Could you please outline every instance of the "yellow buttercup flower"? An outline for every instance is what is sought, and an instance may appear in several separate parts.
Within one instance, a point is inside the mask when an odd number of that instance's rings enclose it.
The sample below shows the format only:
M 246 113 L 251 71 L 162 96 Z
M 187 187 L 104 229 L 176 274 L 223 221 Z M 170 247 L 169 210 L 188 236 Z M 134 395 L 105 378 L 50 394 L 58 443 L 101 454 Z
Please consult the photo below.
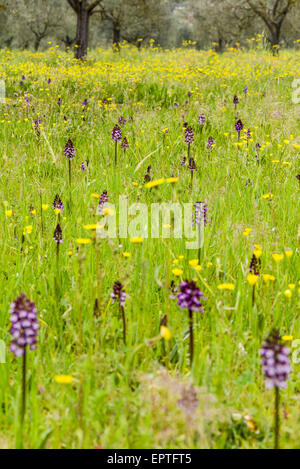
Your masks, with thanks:
M 13 214 L 13 210 L 5 210 L 5 214 L 7 217 L 11 217 Z
M 287 250 L 286 249 L 285 254 L 288 258 L 292 257 L 293 253 L 293 251 L 291 250 Z
M 230 291 L 234 290 L 235 286 L 234 284 L 230 283 L 223 283 L 225 284 L 221 284 L 216 287 L 220 290 L 230 290 Z
M 274 254 L 273 252 L 272 257 L 276 263 L 277 263 L 283 260 L 284 256 L 283 254 L 275 253 Z
M 260 249 L 255 249 L 253 252 L 253 253 L 258 260 L 260 258 L 262 254 L 262 250 Z
M 33 226 L 31 225 L 29 225 L 25 227 L 24 234 L 31 234 L 33 229 Z
M 170 331 L 168 327 L 164 326 L 161 326 L 160 330 L 160 334 L 163 339 L 167 340 L 167 341 L 171 339 L 172 336 Z
M 252 229 L 253 228 L 245 228 L 244 232 L 243 233 L 244 236 L 246 237 L 251 233 Z
M 155 187 L 156 187 L 164 183 L 165 181 L 165 179 L 163 178 L 160 179 L 148 182 L 148 183 L 144 186 L 149 189 Z
M 131 253 L 129 252 L 123 252 L 123 257 L 127 258 L 131 257 Z
M 56 215 L 59 215 L 61 213 L 61 209 L 55 208 L 54 210 Z
M 109 208 L 104 208 L 104 214 L 106 215 L 113 216 L 115 213 L 113 209 Z
M 180 276 L 183 274 L 183 270 L 178 268 L 174 268 L 172 271 L 172 272 L 174 275 L 179 277 Z
M 190 266 L 195 267 L 198 265 L 198 259 L 192 259 L 194 260 L 190 260 L 189 263 Z
M 293 336 L 291 335 L 287 336 L 289 335 L 284 335 L 283 337 L 282 335 L 282 340 L 285 341 L 291 341 L 293 340 Z
M 290 290 L 286 290 L 285 289 L 284 294 L 287 298 L 291 298 L 292 296 L 292 291 Z
M 175 183 L 179 181 L 179 178 L 177 177 L 169 177 L 171 178 L 167 178 L 166 181 L 167 183 L 171 184 Z
M 77 238 L 76 241 L 78 244 L 85 245 L 89 244 L 91 241 L 91 239 L 89 238 Z
M 258 276 L 254 274 L 251 274 L 251 273 L 247 275 L 247 279 L 248 283 L 252 286 L 256 285 L 256 284 L 258 280 Z
M 96 199 L 100 198 L 100 195 L 97 193 L 93 193 L 92 192 L 91 197 Z
M 95 230 L 100 227 L 100 225 L 94 224 L 90 224 L 88 225 L 84 225 L 84 229 L 89 230 Z
M 143 242 L 143 238 L 141 237 L 132 237 L 131 239 L 130 237 L 130 242 L 134 244 L 141 244 Z
M 275 277 L 273 275 L 267 274 L 263 274 L 262 279 L 263 277 L 264 282 L 267 283 L 270 281 L 275 281 Z
M 55 375 L 54 378 L 55 382 L 59 384 L 71 384 L 73 381 L 73 377 L 68 375 Z

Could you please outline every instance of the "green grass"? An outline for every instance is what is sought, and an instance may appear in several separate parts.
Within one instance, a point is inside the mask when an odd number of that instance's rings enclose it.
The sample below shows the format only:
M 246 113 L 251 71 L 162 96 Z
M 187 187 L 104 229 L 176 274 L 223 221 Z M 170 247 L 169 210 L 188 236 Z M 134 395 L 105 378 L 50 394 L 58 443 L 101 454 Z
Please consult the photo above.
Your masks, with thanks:
M 0 302 L 0 337 L 7 345 L 7 362 L 0 365 L 0 447 L 55 448 L 272 448 L 273 393 L 265 389 L 258 350 L 264 338 L 274 326 L 284 334 L 299 340 L 299 229 L 299 117 L 299 106 L 292 102 L 292 82 L 299 72 L 300 51 L 282 51 L 278 59 L 263 51 L 229 51 L 221 56 L 187 49 L 168 52 L 153 50 L 138 52 L 124 46 L 120 55 L 105 51 L 93 52 L 88 63 L 81 65 L 74 63 L 69 56 L 52 49 L 43 54 L 0 51 L 0 78 L 6 79 L 7 103 L 0 106 L 1 201 Z M 89 245 L 78 245 L 75 239 L 92 237 L 92 232 L 84 229 L 84 225 L 96 223 L 95 211 L 98 201 L 90 194 L 101 193 L 107 189 L 110 202 L 118 206 L 119 195 L 127 196 L 128 203 L 187 202 L 206 201 L 209 208 L 209 223 L 205 230 L 201 272 L 196 272 L 187 262 L 197 257 L 197 252 L 185 250 L 185 239 L 144 239 L 143 244 L 133 244 L 128 240 L 93 240 Z M 21 389 L 21 361 L 9 352 L 9 305 L 22 291 L 36 304 L 41 324 L 38 349 L 28 354 L 28 396 L 23 438 L 20 438 L 19 409 Z M 180 280 L 171 273 L 175 266 L 183 269 L 182 278 L 195 279 L 207 298 L 204 315 L 195 315 L 195 356 L 191 371 L 188 358 L 188 315 L 170 297 L 170 282 Z M 295 448 L 299 445 L 300 429 L 299 380 L 300 366 L 294 359 L 288 389 L 282 392 L 282 447 Z M 259 277 L 254 308 L 251 300 L 252 290 L 246 278 L 255 243 L 262 246 L 262 274 L 272 274 L 277 279 L 268 285 Z M 130 297 L 126 299 L 127 345 L 122 341 L 122 324 L 117 305 L 109 304 L 112 287 L 116 280 L 121 281 Z M 123 128 L 130 145 L 126 153 L 119 151 L 119 165 L 114 167 L 114 148 L 111 132 L 120 115 L 134 118 Z M 188 122 L 196 132 L 191 151 L 198 167 L 191 192 L 189 170 L 180 164 L 188 149 L 184 143 L 183 121 Z M 56 246 L 52 239 L 57 219 L 51 205 L 57 192 L 66 206 L 61 221 L 63 236 L 58 269 L 56 263 Z M 237 146 L 233 97 L 237 93 L 240 100 L 237 111 L 244 124 L 253 133 L 248 152 L 245 145 Z M 150 190 L 143 184 L 148 164 L 154 180 L 173 175 L 180 178 L 174 185 L 164 184 Z M 77 154 L 72 163 L 73 188 L 68 186 L 68 168 L 63 149 L 70 136 Z M 159 340 L 160 320 L 166 313 L 172 337 L 170 341 Z M 271 255 L 291 248 L 293 255 L 276 264 Z M 71 375 L 72 384 L 57 384 L 54 375 Z M 40 142 L 32 126 L 37 117 L 42 121 Z M 205 113 L 207 121 L 202 134 L 197 123 L 199 113 Z M 206 148 L 208 136 L 216 138 L 216 146 L 210 154 Z M 234 291 L 218 290 L 218 284 L 234 283 Z M 41 227 L 40 196 L 49 209 L 43 212 L 43 232 Z M 93 315 L 95 298 L 100 302 L 100 318 Z M 88 158 L 90 167 L 83 174 L 79 165 Z M 259 165 L 254 155 L 257 142 L 261 145 Z M 289 284 L 295 284 L 291 298 L 284 296 Z M 193 390 L 193 385 L 199 402 L 193 411 Z M 184 396 L 189 396 L 183 409 L 177 403 Z M 33 233 L 22 236 L 26 226 L 31 226 Z M 88 99 L 88 109 L 83 113 L 81 103 Z M 30 107 L 24 100 L 25 91 L 30 95 Z M 250 90 L 247 98 L 242 91 L 246 84 Z M 242 234 L 247 227 L 253 229 L 247 237 Z M 22 88 L 19 83 L 23 74 L 26 78 Z M 13 216 L 6 216 L 6 210 L 13 210 Z M 132 253 L 128 259 L 123 256 L 124 251 Z M 57 105 L 59 95 L 63 104 Z

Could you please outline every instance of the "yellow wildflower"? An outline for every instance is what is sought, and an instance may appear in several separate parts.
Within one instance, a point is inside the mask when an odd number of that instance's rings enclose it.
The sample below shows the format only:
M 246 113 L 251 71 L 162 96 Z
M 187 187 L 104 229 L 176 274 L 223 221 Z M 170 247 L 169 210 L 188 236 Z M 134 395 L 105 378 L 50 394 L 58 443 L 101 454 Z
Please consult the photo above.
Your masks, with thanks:
M 178 268 L 174 268 L 172 271 L 172 272 L 174 275 L 179 277 L 180 276 L 183 274 L 183 270 Z
M 281 262 L 279 261 L 283 260 L 284 256 L 283 254 L 275 253 L 271 255 L 273 256 L 272 257 L 276 263 Z
M 68 375 L 55 375 L 54 378 L 55 382 L 59 384 L 71 384 L 73 381 L 73 377 Z
M 234 284 L 230 283 L 223 283 L 225 284 L 221 284 L 216 287 L 220 290 L 230 290 L 230 291 L 234 290 L 235 286 Z
M 129 252 L 123 252 L 123 257 L 127 258 L 131 257 L 131 253 Z
M 165 181 L 165 179 L 163 178 L 160 179 L 148 182 L 148 183 L 144 186 L 149 189 L 155 187 L 156 187 L 164 183 Z
M 167 340 L 167 341 L 171 339 L 171 333 L 168 327 L 164 326 L 161 326 L 160 330 L 160 334 L 163 339 Z
M 76 241 L 78 244 L 85 245 L 89 244 L 91 241 L 91 239 L 87 238 L 77 238 Z
M 131 239 L 130 237 L 130 242 L 134 244 L 141 244 L 143 242 L 143 238 L 141 237 L 132 237 Z
M 248 283 L 252 286 L 256 285 L 256 284 L 258 280 L 258 276 L 254 274 L 251 274 L 251 273 L 247 275 L 247 279 Z

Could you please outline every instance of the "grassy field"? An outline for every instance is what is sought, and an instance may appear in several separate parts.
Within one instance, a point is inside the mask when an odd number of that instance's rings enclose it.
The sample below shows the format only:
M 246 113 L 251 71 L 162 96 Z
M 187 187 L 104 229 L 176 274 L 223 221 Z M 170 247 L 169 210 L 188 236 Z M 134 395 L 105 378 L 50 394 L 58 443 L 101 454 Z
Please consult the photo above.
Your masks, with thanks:
M 104 50 L 93 51 L 85 64 L 77 64 L 69 55 L 50 45 L 46 53 L 0 51 L 0 78 L 6 81 L 6 102 L 0 105 L 0 144 L 1 164 L 0 339 L 6 344 L 6 362 L 0 365 L 0 447 L 51 448 L 272 448 L 273 393 L 265 387 L 259 354 L 261 344 L 272 328 L 277 326 L 294 355 L 288 388 L 281 393 L 281 446 L 287 448 L 300 447 L 300 373 L 296 339 L 300 339 L 299 188 L 300 151 L 299 106 L 292 99 L 294 79 L 299 77 L 300 51 L 281 51 L 278 58 L 259 47 L 250 51 L 231 49 L 222 55 L 188 49 L 163 52 L 153 47 L 140 52 L 125 46 L 119 54 Z M 208 208 L 200 266 L 197 262 L 198 250 L 187 250 L 185 239 L 163 238 L 164 225 L 159 239 L 102 239 L 94 228 L 103 219 L 96 213 L 100 195 L 105 191 L 118 212 L 119 195 L 127 196 L 128 203 L 205 202 Z M 24 424 L 19 420 L 22 384 L 22 358 L 17 358 L 9 351 L 10 335 L 9 305 L 23 292 L 36 304 L 40 326 L 37 350 L 27 353 L 27 400 Z M 195 358 L 190 369 L 188 313 L 178 307 L 176 299 L 169 298 L 173 289 L 184 279 L 194 280 L 205 295 L 204 314 L 194 313 Z M 111 293 L 115 281 L 121 281 L 125 288 L 126 346 L 123 340 L 123 324 L 117 302 L 111 303 Z M 128 120 L 121 130 L 130 145 L 125 152 L 118 142 L 118 162 L 115 166 L 115 147 L 111 133 L 122 115 Z M 189 148 L 196 165 L 191 188 L 191 171 L 181 163 L 189 150 L 185 142 L 185 122 L 194 129 L 194 141 Z M 247 279 L 253 250 L 262 262 L 253 298 L 253 288 Z M 69 185 L 69 171 L 63 148 L 70 137 L 77 153 L 71 163 L 72 181 Z M 64 241 L 59 246 L 59 255 L 52 235 L 59 220 Z M 57 193 L 63 202 L 64 210 L 60 213 L 51 206 Z M 238 118 L 245 124 L 239 138 L 234 126 Z M 144 182 L 149 165 L 152 188 Z M 205 114 L 205 126 L 198 125 L 198 114 Z M 211 151 L 207 147 L 208 137 L 216 139 Z M 232 104 L 236 94 L 240 103 Z M 244 137 L 250 128 L 251 138 Z

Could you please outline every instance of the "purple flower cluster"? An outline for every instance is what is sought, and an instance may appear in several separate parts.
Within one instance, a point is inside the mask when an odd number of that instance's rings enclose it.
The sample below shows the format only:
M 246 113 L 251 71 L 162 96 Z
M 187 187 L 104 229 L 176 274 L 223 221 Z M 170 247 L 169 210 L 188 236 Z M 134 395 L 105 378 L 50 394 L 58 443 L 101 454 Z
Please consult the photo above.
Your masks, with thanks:
M 195 205 L 195 216 L 193 222 L 195 224 L 199 226 L 202 223 L 206 226 L 208 222 L 208 218 L 207 215 L 208 209 L 207 204 L 200 201 L 197 201 Z
M 129 148 L 129 144 L 127 139 L 126 136 L 125 136 L 122 141 L 121 146 L 121 148 L 125 150 Z
M 197 312 L 204 313 L 204 310 L 201 301 L 206 300 L 203 293 L 199 289 L 194 281 L 185 281 L 179 285 L 180 291 L 177 296 L 178 306 L 182 309 L 188 308 L 188 310 Z
M 34 126 L 35 130 L 39 129 L 39 127 L 41 123 L 41 119 L 36 119 L 34 123 Z
M 236 107 L 239 103 L 239 99 L 237 95 L 235 95 L 233 101 L 233 103 Z
M 34 123 L 34 129 L 36 133 L 38 138 L 40 138 L 40 129 L 41 119 L 36 119 Z
M 300 184 L 300 174 L 299 174 L 297 175 L 296 176 L 296 177 Z
M 244 126 L 241 120 L 240 119 L 236 122 L 235 127 L 236 131 L 240 134 L 241 131 L 243 130 Z
M 288 376 L 291 370 L 289 356 L 290 350 L 282 344 L 280 335 L 277 330 L 273 330 L 260 349 L 261 362 L 266 380 L 267 389 L 278 388 L 285 388 L 287 385 Z
M 121 126 L 125 126 L 127 122 L 127 119 L 122 116 L 120 116 L 118 120 L 118 121 Z
M 64 209 L 64 205 L 58 194 L 56 194 L 54 201 L 52 207 L 53 205 L 53 209 L 57 209 L 61 210 L 61 213 Z
M 103 208 L 105 203 L 107 203 L 109 199 L 108 198 L 107 192 L 105 189 L 101 195 L 99 200 L 98 209 L 98 215 L 102 215 Z
M 185 142 L 188 146 L 189 145 L 194 142 L 194 134 L 193 130 L 191 126 L 188 126 L 185 130 Z
M 57 224 L 56 228 L 55 229 L 53 237 L 53 241 L 57 243 L 57 244 L 61 244 L 63 242 L 62 233 L 62 229 L 60 225 L 61 224 Z
M 127 296 L 129 296 L 125 293 L 124 286 L 119 282 L 115 282 L 113 287 L 113 291 L 111 294 L 112 299 L 112 303 L 115 303 L 113 302 L 118 301 L 120 306 L 123 307 L 125 306 L 125 301 Z
M 211 150 L 216 144 L 216 142 L 214 138 L 212 137 L 210 137 L 208 138 L 207 149 Z
M 75 156 L 75 149 L 73 143 L 71 139 L 69 139 L 65 146 L 64 152 L 65 156 L 66 159 L 72 160 Z
M 198 118 L 198 124 L 202 126 L 206 125 L 205 124 L 205 120 L 206 122 L 205 116 L 204 114 L 200 114 Z
M 198 170 L 196 165 L 195 162 L 194 158 L 190 157 L 189 160 L 189 164 L 188 169 L 193 172 L 193 171 L 197 171 Z
M 112 138 L 113 142 L 120 142 L 122 138 L 122 133 L 121 129 L 117 124 L 113 129 L 112 134 Z
M 84 172 L 86 172 L 84 171 L 88 168 L 89 164 L 89 160 L 84 161 L 86 162 L 82 162 L 80 168 L 81 166 L 81 171 Z
M 12 339 L 10 346 L 10 351 L 17 357 L 23 356 L 28 345 L 32 351 L 36 348 L 39 325 L 37 317 L 37 311 L 34 303 L 32 302 L 22 293 L 11 305 L 10 314 L 11 327 L 10 332 Z

